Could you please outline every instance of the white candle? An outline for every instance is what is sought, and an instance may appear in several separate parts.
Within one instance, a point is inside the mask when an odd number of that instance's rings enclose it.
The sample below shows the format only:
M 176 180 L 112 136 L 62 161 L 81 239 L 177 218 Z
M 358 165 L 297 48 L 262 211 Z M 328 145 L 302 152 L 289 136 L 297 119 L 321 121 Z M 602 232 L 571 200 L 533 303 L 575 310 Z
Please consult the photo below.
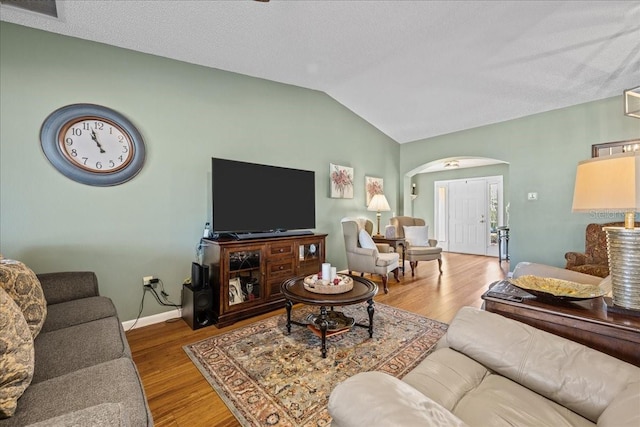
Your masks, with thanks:
M 331 280 L 331 264 L 329 263 L 323 263 L 322 266 L 322 280 L 329 281 Z
M 331 267 L 331 281 L 333 281 L 337 276 L 337 268 L 335 267 Z

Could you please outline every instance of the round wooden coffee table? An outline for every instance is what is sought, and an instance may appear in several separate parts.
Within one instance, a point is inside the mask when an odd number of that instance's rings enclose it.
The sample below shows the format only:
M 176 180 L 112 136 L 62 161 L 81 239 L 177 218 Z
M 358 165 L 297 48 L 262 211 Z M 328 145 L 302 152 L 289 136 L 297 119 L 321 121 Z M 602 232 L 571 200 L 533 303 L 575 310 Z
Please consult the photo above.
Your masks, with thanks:
M 294 277 L 283 282 L 281 286 L 281 290 L 286 299 L 287 321 L 287 332 L 291 333 L 291 324 L 307 327 L 311 326 L 319 330 L 322 341 L 322 358 L 326 357 L 326 339 L 328 331 L 349 329 L 353 326 L 368 328 L 370 339 L 373 335 L 374 297 L 377 293 L 378 287 L 374 282 L 358 276 L 348 275 L 354 282 L 354 286 L 350 291 L 338 294 L 321 294 L 312 292 L 306 289 L 303 284 L 305 276 Z M 333 307 L 351 305 L 367 301 L 367 310 L 369 318 L 368 325 L 355 323 L 354 319 L 344 316 L 340 311 L 335 311 Z M 291 321 L 291 311 L 294 303 L 301 303 L 320 307 L 320 313 L 304 322 Z M 331 308 L 329 312 L 326 307 Z

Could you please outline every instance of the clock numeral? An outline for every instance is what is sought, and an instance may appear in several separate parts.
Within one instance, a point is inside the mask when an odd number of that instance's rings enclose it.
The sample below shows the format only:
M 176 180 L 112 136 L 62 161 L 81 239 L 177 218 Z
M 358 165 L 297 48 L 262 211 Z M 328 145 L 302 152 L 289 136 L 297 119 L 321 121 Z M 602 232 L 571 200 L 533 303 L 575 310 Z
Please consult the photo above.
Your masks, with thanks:
M 124 139 L 124 136 L 121 134 L 117 136 L 118 140 L 118 141 L 122 143 Z
M 71 155 L 72 157 L 76 157 L 78 155 L 76 149 L 72 149 L 71 151 Z
M 124 160 L 122 155 L 121 154 L 118 158 L 120 160 L 121 164 Z
M 104 123 L 96 121 L 95 124 L 94 128 L 98 130 L 103 130 L 104 126 Z
M 109 160 L 109 167 L 111 168 L 115 167 L 115 164 L 113 160 Z
M 127 153 L 129 151 L 127 146 L 123 146 L 122 149 L 122 153 Z
M 86 122 L 83 122 L 82 127 L 83 130 L 90 130 L 90 123 Z
M 73 139 L 69 137 L 65 139 L 65 141 L 66 145 L 70 146 L 73 145 Z
M 96 161 L 96 166 L 95 164 L 96 169 L 102 169 L 102 163 L 98 161 L 97 163 Z
M 81 136 L 82 134 L 82 130 L 80 128 L 72 127 L 72 135 L 75 136 Z
M 86 165 L 88 160 L 88 158 L 86 157 L 82 157 L 83 161 L 83 165 Z

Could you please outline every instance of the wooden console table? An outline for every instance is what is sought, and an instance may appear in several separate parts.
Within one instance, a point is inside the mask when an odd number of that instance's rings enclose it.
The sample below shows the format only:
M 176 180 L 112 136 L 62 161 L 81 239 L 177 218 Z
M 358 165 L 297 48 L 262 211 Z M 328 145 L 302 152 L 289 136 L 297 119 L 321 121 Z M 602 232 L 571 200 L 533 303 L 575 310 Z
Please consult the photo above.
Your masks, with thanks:
M 508 300 L 489 296 L 485 293 L 482 297 L 485 302 L 485 310 L 505 316 L 582 344 L 638 366 L 640 366 L 640 318 L 617 313 L 607 312 L 603 297 L 573 302 L 559 301 L 548 302 L 537 299 L 525 300 L 521 302 Z

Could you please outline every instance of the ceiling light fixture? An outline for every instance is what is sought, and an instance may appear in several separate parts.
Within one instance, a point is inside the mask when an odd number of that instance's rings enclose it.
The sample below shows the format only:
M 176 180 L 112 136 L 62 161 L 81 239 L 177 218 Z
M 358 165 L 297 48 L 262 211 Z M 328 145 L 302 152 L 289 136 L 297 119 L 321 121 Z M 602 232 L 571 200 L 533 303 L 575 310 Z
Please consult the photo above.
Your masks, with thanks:
M 459 165 L 459 161 L 455 160 L 452 160 L 444 162 L 444 168 L 457 168 L 461 165 Z
M 629 117 L 640 118 L 640 86 L 635 88 L 624 91 L 624 114 Z

